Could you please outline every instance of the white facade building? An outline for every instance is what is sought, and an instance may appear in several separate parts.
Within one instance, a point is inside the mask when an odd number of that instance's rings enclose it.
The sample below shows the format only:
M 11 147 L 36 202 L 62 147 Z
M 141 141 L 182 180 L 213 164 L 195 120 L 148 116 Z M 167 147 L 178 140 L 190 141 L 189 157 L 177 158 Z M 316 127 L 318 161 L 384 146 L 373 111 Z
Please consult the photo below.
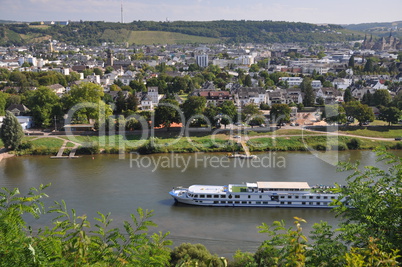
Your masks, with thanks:
M 204 68 L 208 66 L 208 56 L 207 54 L 203 54 L 201 55 L 197 55 L 196 58 L 197 65 L 201 67 L 202 68 Z

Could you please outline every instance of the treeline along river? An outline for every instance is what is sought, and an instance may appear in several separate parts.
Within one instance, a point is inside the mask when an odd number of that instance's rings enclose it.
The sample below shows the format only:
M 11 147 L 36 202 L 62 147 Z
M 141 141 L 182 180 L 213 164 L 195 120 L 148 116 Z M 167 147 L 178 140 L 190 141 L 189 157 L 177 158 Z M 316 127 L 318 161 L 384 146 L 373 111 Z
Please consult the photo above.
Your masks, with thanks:
M 168 192 L 175 186 L 188 186 L 194 184 L 221 184 L 261 181 L 305 181 L 312 185 L 331 185 L 335 183 L 345 184 L 347 173 L 336 172 L 337 167 L 326 162 L 338 159 L 342 161 L 360 161 L 362 165 L 385 166 L 380 162 L 376 162 L 376 154 L 371 151 L 350 151 L 344 152 L 330 151 L 325 154 L 326 161 L 308 152 L 257 153 L 258 159 L 254 161 L 243 161 L 225 158 L 225 154 L 166 154 L 139 156 L 135 154 L 125 155 L 123 159 L 117 155 L 106 155 L 86 156 L 76 159 L 51 159 L 45 156 L 16 157 L 0 161 L 0 186 L 10 188 L 19 187 L 22 193 L 26 193 L 30 187 L 37 187 L 41 184 L 52 184 L 45 192 L 51 197 L 44 202 L 49 206 L 55 201 L 65 200 L 69 209 L 75 209 L 78 215 L 86 214 L 90 218 L 97 216 L 97 212 L 110 213 L 114 221 L 112 226 L 122 226 L 123 220 L 130 220 L 130 214 L 136 213 L 137 207 L 154 211 L 153 221 L 159 225 L 157 231 L 171 231 L 169 237 L 176 246 L 183 242 L 202 243 L 214 254 L 231 257 L 237 249 L 254 252 L 266 237 L 258 232 L 257 227 L 263 222 L 270 224 L 276 220 L 285 220 L 288 226 L 293 225 L 293 216 L 304 218 L 308 222 L 303 227 L 307 234 L 314 222 L 327 221 L 336 227 L 338 220 L 329 209 L 257 208 L 204 207 L 175 204 Z M 31 224 L 37 227 L 49 223 L 49 216 L 36 221 L 27 217 Z M 397 156 L 402 156 L 401 151 L 396 151 Z

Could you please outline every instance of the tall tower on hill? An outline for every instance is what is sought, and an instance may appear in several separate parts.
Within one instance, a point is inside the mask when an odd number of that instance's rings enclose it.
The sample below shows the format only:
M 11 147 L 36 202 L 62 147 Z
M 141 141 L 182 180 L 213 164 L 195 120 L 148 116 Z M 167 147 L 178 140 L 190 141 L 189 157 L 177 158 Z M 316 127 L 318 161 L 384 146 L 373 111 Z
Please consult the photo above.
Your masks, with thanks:
M 121 23 L 124 23 L 123 10 L 123 3 L 121 0 Z

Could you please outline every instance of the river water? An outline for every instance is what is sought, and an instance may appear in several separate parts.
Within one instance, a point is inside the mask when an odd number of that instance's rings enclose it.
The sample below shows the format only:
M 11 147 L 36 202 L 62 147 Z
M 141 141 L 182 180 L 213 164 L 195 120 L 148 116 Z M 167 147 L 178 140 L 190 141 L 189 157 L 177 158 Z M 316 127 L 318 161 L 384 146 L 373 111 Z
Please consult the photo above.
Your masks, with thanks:
M 41 184 L 52 184 L 45 192 L 51 197 L 45 201 L 48 206 L 55 201 L 65 200 L 69 209 L 75 209 L 78 215 L 86 214 L 91 218 L 95 217 L 97 211 L 105 213 L 111 212 L 114 226 L 121 226 L 124 220 L 130 220 L 130 214 L 136 213 L 137 207 L 154 211 L 153 221 L 159 225 L 157 231 L 170 231 L 169 239 L 173 240 L 175 247 L 183 242 L 202 243 L 213 253 L 230 257 L 237 249 L 254 252 L 266 237 L 255 228 L 264 222 L 270 224 L 276 220 L 285 220 L 288 226 L 292 225 L 294 216 L 303 218 L 308 221 L 303 227 L 307 233 L 311 228 L 312 224 L 321 220 L 327 221 L 336 227 L 338 220 L 329 209 L 256 208 L 204 207 L 188 206 L 175 203 L 168 193 L 174 186 L 188 186 L 194 184 L 222 184 L 261 181 L 307 181 L 310 185 L 321 184 L 330 185 L 336 182 L 344 184 L 347 173 L 336 172 L 336 167 L 328 163 L 334 160 L 353 161 L 359 160 L 362 166 L 368 165 L 383 166 L 376 159 L 375 153 L 370 151 L 361 151 L 335 152 L 326 152 L 325 161 L 309 152 L 283 152 L 257 154 L 259 160 L 253 161 L 227 160 L 224 154 L 171 154 L 140 156 L 135 154 L 127 155 L 123 159 L 117 155 L 105 155 L 87 156 L 77 159 L 51 159 L 45 156 L 25 157 L 14 157 L 0 162 L 0 187 L 18 188 L 24 193 L 31 187 L 37 187 Z M 35 225 L 42 225 L 48 219 L 31 222 Z M 396 155 L 402 156 L 399 150 Z

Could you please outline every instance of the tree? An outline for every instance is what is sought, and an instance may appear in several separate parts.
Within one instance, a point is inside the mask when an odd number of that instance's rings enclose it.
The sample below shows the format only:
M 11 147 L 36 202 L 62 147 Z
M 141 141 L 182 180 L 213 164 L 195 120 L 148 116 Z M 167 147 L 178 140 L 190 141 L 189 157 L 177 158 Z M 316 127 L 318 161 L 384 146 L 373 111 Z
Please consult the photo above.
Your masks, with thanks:
M 117 228 L 112 228 L 110 214 L 103 214 L 98 212 L 93 226 L 86 215 L 78 216 L 74 209 L 68 210 L 65 201 L 57 202 L 48 209 L 40 199 L 47 197 L 43 191 L 47 186 L 42 185 L 37 189 L 32 187 L 26 196 L 20 196 L 20 191 L 16 188 L 12 190 L 1 188 L 0 217 L 1 224 L 0 241 L 1 266 L 121 266 L 125 265 L 136 266 L 169 266 L 171 240 L 166 240 L 167 234 L 161 232 L 152 234 L 148 233 L 151 227 L 158 227 L 155 223 L 150 220 L 152 212 L 138 208 L 136 214 L 132 214 L 130 220 L 123 222 L 124 230 Z M 52 226 L 38 229 L 37 231 L 27 230 L 32 228 L 23 218 L 30 214 L 35 218 L 40 218 L 41 214 L 54 215 Z
M 290 120 L 290 115 L 291 109 L 288 105 L 284 104 L 273 104 L 271 108 L 270 117 L 271 115 L 271 120 L 277 124 L 278 125 L 280 125 L 285 122 L 289 122 Z
M 334 210 L 342 219 L 340 236 L 342 240 L 357 247 L 367 247 L 371 237 L 376 240 L 375 244 L 379 246 L 382 250 L 390 252 L 396 250 L 402 251 L 402 234 L 400 226 L 402 225 L 402 200 L 400 196 L 400 188 L 402 188 L 402 158 L 394 156 L 383 151 L 379 151 L 379 159 L 387 162 L 388 166 L 386 170 L 371 166 L 364 168 L 366 169 L 359 168 L 358 164 L 342 163 L 341 166 L 342 170 L 352 173 L 347 177 L 347 186 L 338 188 L 340 195 L 337 205 Z
M 375 106 L 386 106 L 391 102 L 392 98 L 388 90 L 386 89 L 377 89 L 373 95 L 373 102 Z
M 129 94 L 128 98 L 126 100 L 126 105 L 127 111 L 136 112 L 138 108 L 138 100 L 135 94 Z
M 46 128 L 52 125 L 55 116 L 61 117 L 62 111 L 60 99 L 50 88 L 41 86 L 37 90 L 33 91 L 27 91 L 24 95 L 26 99 L 26 105 L 30 110 L 33 117 L 34 122 L 36 126 Z
M 187 121 L 191 119 L 191 117 L 199 115 L 202 115 L 206 107 L 206 98 L 202 96 L 190 96 L 182 105 L 182 110 L 183 114 Z
M 353 100 L 353 97 L 350 89 L 348 88 L 347 88 L 344 93 L 344 98 L 343 96 L 344 102 L 349 102 Z
M 385 121 L 389 123 L 389 125 L 398 123 L 399 120 L 402 115 L 402 111 L 399 109 L 395 107 L 390 107 L 382 106 L 380 109 L 379 119 Z
M 314 106 L 315 102 L 315 94 L 312 87 L 312 81 L 310 78 L 306 77 L 307 78 L 304 78 L 300 86 L 302 92 L 304 92 L 304 96 L 303 101 L 304 106 L 309 107 L 310 107 Z
M 90 119 L 104 120 L 103 115 L 107 117 L 112 114 L 111 108 L 102 101 L 104 95 L 103 88 L 99 85 L 92 83 L 81 83 L 81 84 L 73 86 L 70 92 L 64 95 L 62 99 L 63 104 L 66 111 L 70 110 L 74 105 L 81 105 L 75 107 L 79 108 L 74 114 L 73 120 L 80 123 L 88 123 Z M 104 114 L 100 114 L 99 110 L 104 110 Z
M 3 123 L 0 129 L 0 137 L 3 142 L 6 149 L 16 150 L 20 145 L 21 145 L 24 134 L 23 130 L 17 118 L 9 111 L 7 111 L 4 120 L 3 118 Z
M 6 109 L 9 96 L 7 93 L 1 92 L 0 93 L 0 116 L 4 116 L 5 114 L 5 109 Z
M 134 91 L 139 92 L 146 91 L 146 87 L 144 83 L 142 82 L 140 82 L 136 80 L 131 80 L 129 84 L 129 85 Z
M 339 123 L 341 124 L 346 123 L 347 119 L 346 118 L 345 109 L 342 107 L 344 106 L 336 105 L 326 105 L 324 110 L 322 116 L 327 123 L 330 124 L 335 123 Z
M 252 85 L 252 80 L 250 75 L 249 74 L 245 76 L 244 81 L 244 86 L 247 87 L 251 87 Z
M 205 267 L 210 266 L 223 267 L 225 266 L 223 262 L 216 255 L 212 255 L 203 244 L 198 244 L 182 243 L 177 247 L 172 250 L 171 255 L 170 266 L 196 266 Z
M 226 127 L 226 125 L 230 123 L 237 122 L 238 116 L 238 114 L 236 106 L 235 106 L 233 101 L 224 101 L 220 107 L 219 108 L 219 114 L 223 115 L 222 120 L 221 118 L 221 123 L 225 125 L 225 129 Z
M 367 105 L 361 103 L 357 101 L 353 101 L 343 104 L 346 114 L 348 122 L 353 122 L 354 118 L 358 120 L 360 126 L 362 126 L 362 124 L 366 122 L 370 122 L 374 121 L 375 118 L 373 110 Z
M 355 58 L 353 54 L 349 59 L 348 66 L 348 67 L 353 68 L 355 67 Z
M 126 100 L 124 95 L 120 90 L 117 94 L 117 96 L 115 102 L 115 114 L 121 114 L 127 110 Z
M 243 122 L 245 122 L 249 120 L 251 118 L 257 115 L 261 114 L 261 112 L 256 104 L 250 103 L 246 105 L 245 105 L 242 110 L 241 113 L 241 117 Z
M 300 218 L 295 217 L 295 228 L 286 228 L 285 221 L 276 221 L 270 226 L 264 223 L 257 228 L 261 229 L 259 233 L 266 233 L 268 237 L 258 249 L 254 256 L 257 266 L 305 266 L 306 262 L 306 253 L 308 248 L 307 244 L 307 239 L 302 232 L 301 222 L 307 222 Z
M 361 101 L 362 104 L 373 105 L 374 103 L 373 95 L 371 94 L 370 90 L 366 90 L 368 91 L 363 95 L 363 97 Z
M 364 70 L 365 72 L 369 72 L 370 73 L 375 71 L 375 67 L 374 63 L 375 64 L 373 59 L 372 58 L 368 58 L 364 66 Z
M 177 101 L 172 99 L 165 99 L 160 101 L 158 105 L 155 109 L 154 122 L 155 126 L 163 125 L 163 127 L 167 129 L 168 132 L 172 123 L 177 123 L 181 122 L 181 119 L 179 111 L 179 105 Z

